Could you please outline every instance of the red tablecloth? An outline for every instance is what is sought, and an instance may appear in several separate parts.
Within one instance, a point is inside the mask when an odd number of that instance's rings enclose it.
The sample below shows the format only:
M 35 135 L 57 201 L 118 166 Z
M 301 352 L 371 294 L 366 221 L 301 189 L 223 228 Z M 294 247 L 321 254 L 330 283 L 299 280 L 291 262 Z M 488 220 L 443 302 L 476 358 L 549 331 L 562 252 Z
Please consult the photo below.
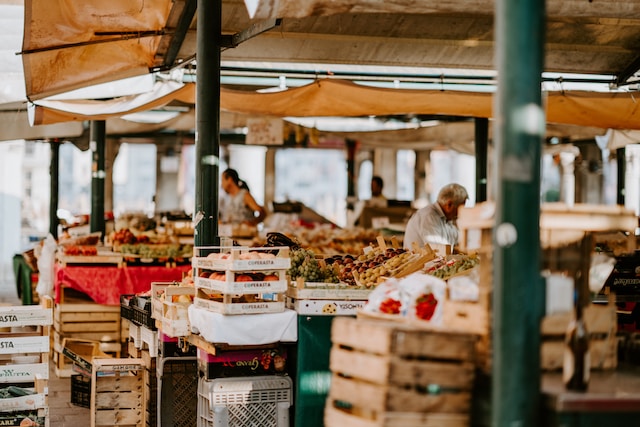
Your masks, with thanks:
M 185 265 L 173 267 L 157 266 L 127 266 L 123 267 L 113 266 L 77 266 L 69 265 L 63 266 L 56 263 L 54 271 L 55 300 L 59 303 L 62 284 L 76 290 L 86 294 L 97 303 L 108 305 L 120 305 L 120 295 L 137 293 L 150 290 L 152 282 L 159 282 L 180 281 L 184 273 L 191 269 L 191 265 Z

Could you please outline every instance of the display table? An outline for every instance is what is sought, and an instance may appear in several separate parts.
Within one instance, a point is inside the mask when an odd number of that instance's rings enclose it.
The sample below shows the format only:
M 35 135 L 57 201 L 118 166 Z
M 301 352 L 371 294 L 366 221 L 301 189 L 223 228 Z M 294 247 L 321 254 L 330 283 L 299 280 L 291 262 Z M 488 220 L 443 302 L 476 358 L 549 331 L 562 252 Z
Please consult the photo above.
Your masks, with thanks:
M 542 375 L 542 399 L 544 414 L 542 425 L 553 427 L 557 426 L 570 427 L 590 427 L 636 425 L 640 419 L 640 366 L 624 366 L 612 371 L 592 371 L 588 393 L 568 392 L 563 386 L 560 373 L 551 373 Z
M 56 303 L 60 302 L 63 285 L 87 295 L 98 304 L 111 305 L 120 305 L 120 295 L 140 293 L 150 290 L 152 282 L 163 282 L 180 281 L 185 273 L 191 269 L 191 265 L 181 265 L 169 267 L 165 266 L 135 266 L 99 265 L 93 266 L 81 265 L 69 265 L 55 264 L 54 269 L 54 277 L 55 297 Z

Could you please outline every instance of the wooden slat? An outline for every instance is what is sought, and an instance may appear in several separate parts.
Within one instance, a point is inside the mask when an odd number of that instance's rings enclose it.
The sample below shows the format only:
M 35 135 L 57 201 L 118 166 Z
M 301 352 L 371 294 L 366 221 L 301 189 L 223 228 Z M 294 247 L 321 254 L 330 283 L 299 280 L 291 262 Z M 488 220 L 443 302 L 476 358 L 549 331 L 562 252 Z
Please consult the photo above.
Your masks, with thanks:
M 608 334 L 615 333 L 617 326 L 617 321 L 616 308 L 615 304 L 599 305 L 601 304 L 592 304 L 585 308 L 584 313 L 587 331 L 591 334 Z M 567 313 L 559 313 L 545 316 L 542 321 L 541 328 L 541 335 L 551 335 L 564 336 L 574 313 L 569 312 Z
M 96 407 L 98 410 L 105 409 L 141 409 L 143 404 L 143 391 L 141 390 L 137 392 L 124 392 L 120 391 L 106 392 L 99 392 L 95 395 L 96 403 Z
M 333 320 L 331 338 L 333 343 L 376 354 L 395 354 L 399 356 L 428 357 L 456 360 L 473 360 L 476 338 L 472 335 L 466 334 L 417 329 L 392 322 L 372 321 L 342 317 L 338 317 Z
M 589 344 L 591 364 L 591 369 L 615 369 L 617 366 L 617 341 L 615 336 L 606 337 L 608 338 L 595 340 L 591 339 Z M 565 345 L 563 341 L 543 341 L 541 345 L 541 366 L 543 370 L 555 370 L 562 369 Z
M 351 414 L 346 411 L 338 409 L 328 404 L 325 410 L 325 414 L 324 423 L 326 427 L 470 427 L 469 416 L 458 414 L 442 414 L 432 413 L 428 414 L 410 413 L 389 413 L 381 414 L 378 419 L 373 419 Z
M 330 360 L 330 371 L 378 384 L 386 384 L 412 386 L 421 386 L 425 387 L 429 384 L 438 384 L 444 387 L 452 387 L 460 389 L 470 389 L 474 378 L 474 365 L 470 363 L 451 363 L 425 360 L 405 359 L 392 355 L 379 355 L 357 351 L 353 351 L 334 346 L 331 351 Z
M 130 426 L 143 427 L 143 420 L 142 409 L 114 409 L 100 410 L 92 413 L 92 427 L 103 426 Z
M 391 412 L 452 413 L 467 413 L 470 409 L 471 395 L 470 391 L 463 391 L 434 394 L 429 394 L 412 389 L 406 389 L 392 385 L 385 385 L 373 384 L 355 379 L 333 375 L 329 396 L 330 400 L 346 402 L 356 408 L 369 412 Z

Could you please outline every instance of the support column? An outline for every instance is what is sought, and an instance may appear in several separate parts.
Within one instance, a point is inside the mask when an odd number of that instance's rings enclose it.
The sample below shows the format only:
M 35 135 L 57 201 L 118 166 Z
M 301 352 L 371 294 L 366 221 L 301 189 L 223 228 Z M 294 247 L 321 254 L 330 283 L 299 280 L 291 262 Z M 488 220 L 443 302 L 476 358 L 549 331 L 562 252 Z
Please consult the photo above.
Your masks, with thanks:
M 58 237 L 58 218 L 57 214 L 59 195 L 59 160 L 60 142 L 56 139 L 51 141 L 50 142 L 51 153 L 50 166 L 50 192 L 49 215 L 49 232 L 56 240 Z
M 348 139 L 345 141 L 347 149 L 347 210 L 354 210 L 354 204 L 357 198 L 355 191 L 357 178 L 355 170 L 355 155 L 357 146 L 357 142 L 354 140 Z
M 538 427 L 540 407 L 540 323 L 544 310 L 544 289 L 540 271 L 540 234 L 539 230 L 540 208 L 540 169 L 541 149 L 545 132 L 545 115 L 542 107 L 541 76 L 543 68 L 545 25 L 545 0 L 497 0 L 495 18 L 496 44 L 496 59 L 498 74 L 498 90 L 495 99 L 495 132 L 496 224 L 494 232 L 493 350 L 492 395 L 492 425 L 496 427 L 514 426 L 523 427 Z
M 475 118 L 475 145 L 476 173 L 476 191 L 475 202 L 477 203 L 487 201 L 487 186 L 488 180 L 487 176 L 488 150 L 488 135 L 489 123 L 487 118 Z
M 103 237 L 105 233 L 104 206 L 105 174 L 105 152 L 106 130 L 106 122 L 103 120 L 90 122 L 90 148 L 92 152 L 92 178 L 91 201 L 90 232 L 101 232 Z
M 194 242 L 196 246 L 212 246 L 219 245 L 218 226 L 219 167 L 220 135 L 220 70 L 222 1 L 197 0 L 197 44 L 196 48 L 197 64 L 196 109 L 196 169 L 194 222 L 195 226 Z
M 561 197 L 559 198 L 568 206 L 573 206 L 575 202 L 575 154 L 571 152 L 560 152 L 560 157 L 562 174 L 560 188 Z
M 626 151 L 625 147 L 616 149 L 617 171 L 617 204 L 623 206 L 625 205 L 625 187 L 626 165 Z

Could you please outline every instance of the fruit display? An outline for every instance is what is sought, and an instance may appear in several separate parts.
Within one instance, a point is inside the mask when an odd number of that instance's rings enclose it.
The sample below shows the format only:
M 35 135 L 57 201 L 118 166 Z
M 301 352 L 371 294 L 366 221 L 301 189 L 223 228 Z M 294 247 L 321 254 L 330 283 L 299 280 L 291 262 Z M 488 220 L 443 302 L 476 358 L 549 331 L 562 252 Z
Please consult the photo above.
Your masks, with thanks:
M 291 266 L 286 272 L 292 280 L 296 280 L 301 277 L 307 282 L 315 282 L 336 283 L 339 281 L 336 269 L 330 264 L 321 263 L 316 257 L 313 251 L 302 248 L 290 251 L 291 262 Z
M 124 244 L 119 247 L 119 251 L 124 255 L 133 255 L 138 256 L 141 258 L 152 258 L 156 259 L 161 258 L 188 258 L 192 255 L 193 249 L 193 245 L 181 244 Z
M 191 258 L 193 251 L 193 245 L 189 244 L 179 243 L 173 241 L 171 236 L 156 233 L 155 231 L 148 231 L 142 232 L 126 228 L 111 232 L 108 239 L 113 246 L 113 250 L 129 256 L 150 259 L 164 259 L 169 258 L 174 259 Z
M 93 245 L 67 245 L 62 247 L 63 254 L 69 256 L 94 256 L 98 255 L 97 246 Z
M 457 254 L 445 257 L 437 258 L 425 265 L 424 272 L 433 276 L 446 280 L 455 275 L 466 272 L 479 264 L 479 260 L 476 254 L 472 255 Z
M 414 262 L 420 255 L 406 250 L 402 248 L 388 248 L 384 250 L 371 250 L 356 257 L 351 255 L 337 256 L 330 257 L 325 260 L 327 264 L 334 266 L 340 281 L 351 286 L 363 286 L 368 288 L 374 286 L 383 281 L 385 277 L 393 277 L 398 275 L 408 263 Z
M 297 227 L 277 233 L 297 245 L 313 251 L 316 256 L 321 257 L 329 257 L 335 255 L 344 255 L 349 254 L 357 257 L 363 250 L 376 240 L 378 233 L 372 230 L 362 228 L 344 229 L 339 229 L 321 226 L 310 229 Z M 256 240 L 255 244 L 259 246 L 265 246 L 268 242 Z

